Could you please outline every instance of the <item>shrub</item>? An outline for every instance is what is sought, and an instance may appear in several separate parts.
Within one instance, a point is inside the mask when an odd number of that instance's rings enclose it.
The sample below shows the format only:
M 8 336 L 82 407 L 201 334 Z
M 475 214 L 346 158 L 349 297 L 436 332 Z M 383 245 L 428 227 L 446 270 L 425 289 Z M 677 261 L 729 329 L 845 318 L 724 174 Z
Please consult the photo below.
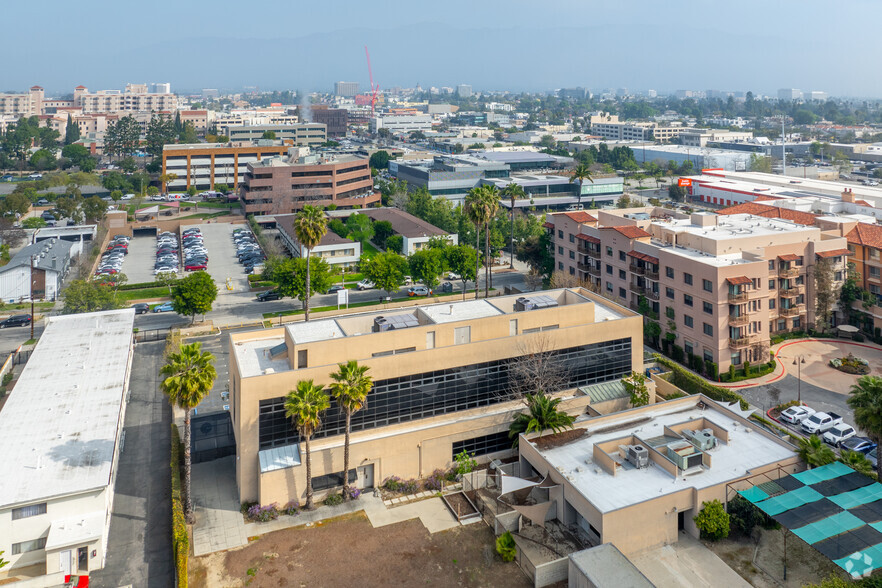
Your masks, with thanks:
M 864 342 L 865 338 L 864 337 L 861 333 L 855 333 L 852 338 L 853 341 L 858 342 Z
M 357 500 L 360 496 L 362 492 L 360 489 L 353 487 L 348 487 L 345 491 L 348 496 L 349 496 L 350 500 Z
M 718 367 L 716 363 L 708 361 L 710 362 L 706 362 L 706 370 L 709 377 L 714 380 L 718 380 Z
M 399 492 L 401 489 L 402 481 L 399 477 L 395 476 L 390 476 L 383 482 L 382 487 L 387 490 L 393 492 Z
M 456 473 L 460 476 L 471 472 L 476 469 L 478 463 L 474 459 L 474 453 L 470 455 L 464 450 L 455 456 L 456 466 L 455 465 Z
M 403 482 L 401 486 L 401 492 L 404 494 L 414 494 L 419 491 L 419 482 L 412 478 Z
M 728 512 L 730 520 L 730 533 L 737 535 L 749 536 L 755 526 L 760 526 L 766 529 L 774 529 L 778 527 L 778 523 L 754 505 L 740 495 L 736 495 L 728 504 Z
M 427 478 L 424 484 L 426 490 L 437 492 L 442 490 L 448 473 L 441 469 L 437 469 L 433 471 L 432 475 Z
M 728 536 L 730 528 L 730 517 L 722 504 L 719 500 L 715 499 L 713 501 L 707 502 L 703 502 L 701 511 L 693 519 L 701 533 L 702 537 L 711 541 L 716 541 L 724 538 Z
M 189 540 L 186 523 L 184 516 L 181 498 L 180 457 L 182 449 L 180 438 L 176 425 L 171 424 L 171 456 L 170 461 L 171 469 L 173 542 L 173 548 L 177 577 L 177 586 L 186 588 L 188 584 L 188 566 Z
M 703 358 L 699 356 L 693 356 L 693 370 L 702 375 L 705 371 L 705 367 Z
M 330 493 L 323 501 L 326 506 L 335 506 L 343 503 L 343 498 L 342 494 L 336 493 Z
M 496 539 L 496 548 L 497 552 L 501 557 L 504 562 L 510 562 L 514 561 L 517 555 L 517 551 L 516 544 L 510 532 L 506 531 Z
M 738 394 L 729 390 L 715 386 L 702 378 L 695 375 L 671 361 L 656 354 L 655 358 L 657 362 L 671 370 L 671 375 L 668 379 L 671 383 L 689 394 L 702 394 L 714 400 L 730 402 L 739 401 L 742 410 L 748 409 L 748 403 Z
M 249 508 L 246 514 L 247 519 L 253 522 L 266 522 L 276 520 L 280 514 L 277 503 L 274 503 L 266 506 L 261 506 L 256 504 Z
M 300 506 L 299 502 L 295 500 L 291 500 L 283 506 L 282 512 L 286 515 L 292 516 L 298 514 Z
M 734 364 L 730 364 L 729 369 L 729 377 L 730 381 L 734 380 L 735 376 L 735 368 Z
M 672 345 L 672 359 L 678 362 L 682 363 L 685 357 L 683 348 L 677 345 Z
M 241 503 L 240 508 L 240 513 L 245 516 L 251 508 L 258 505 L 258 501 L 246 501 Z
M 646 406 L 650 401 L 648 389 L 646 385 L 646 379 L 645 375 L 638 372 L 633 372 L 621 380 L 630 397 L 630 403 L 632 407 Z

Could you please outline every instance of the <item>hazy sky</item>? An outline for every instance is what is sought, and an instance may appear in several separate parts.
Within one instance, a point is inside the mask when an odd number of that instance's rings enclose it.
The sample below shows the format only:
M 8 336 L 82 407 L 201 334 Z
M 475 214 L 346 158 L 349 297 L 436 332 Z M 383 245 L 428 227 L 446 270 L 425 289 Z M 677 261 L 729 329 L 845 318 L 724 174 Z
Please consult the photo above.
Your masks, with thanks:
M 235 91 L 245 87 L 331 91 L 336 80 L 359 81 L 363 90 L 369 87 L 364 45 L 370 48 L 374 77 L 381 87 L 471 84 L 474 89 L 543 90 L 581 85 L 589 88 L 750 90 L 771 94 L 783 87 L 825 91 L 832 95 L 882 97 L 882 80 L 874 64 L 882 53 L 882 3 L 877 0 L 741 0 L 737 2 L 718 0 L 553 0 L 333 1 L 154 0 L 146 3 L 121 0 L 44 0 L 38 3 L 2 0 L 0 91 L 21 91 L 37 83 L 52 93 L 67 93 L 80 83 L 94 90 L 124 87 L 126 82 L 171 82 L 173 91 L 197 91 L 205 86 Z

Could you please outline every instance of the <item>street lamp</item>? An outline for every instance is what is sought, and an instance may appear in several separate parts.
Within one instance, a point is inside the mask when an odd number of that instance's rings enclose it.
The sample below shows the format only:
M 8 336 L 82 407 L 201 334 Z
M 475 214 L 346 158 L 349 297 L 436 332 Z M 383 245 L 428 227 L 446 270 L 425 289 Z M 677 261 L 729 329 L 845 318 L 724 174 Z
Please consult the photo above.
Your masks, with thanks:
M 798 402 L 801 406 L 801 365 L 806 363 L 804 356 L 799 356 L 793 360 L 792 365 L 798 366 Z

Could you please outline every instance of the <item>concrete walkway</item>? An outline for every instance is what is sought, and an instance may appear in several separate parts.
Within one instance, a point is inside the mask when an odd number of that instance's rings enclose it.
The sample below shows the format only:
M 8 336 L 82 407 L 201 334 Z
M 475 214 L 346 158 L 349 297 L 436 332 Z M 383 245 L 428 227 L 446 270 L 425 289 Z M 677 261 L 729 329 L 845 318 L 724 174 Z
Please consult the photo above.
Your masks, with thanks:
M 721 559 L 699 541 L 688 535 L 681 532 L 677 543 L 648 551 L 630 559 L 639 570 L 658 588 L 704 588 L 708 586 L 724 586 L 728 588 L 750 588 L 750 585 Z

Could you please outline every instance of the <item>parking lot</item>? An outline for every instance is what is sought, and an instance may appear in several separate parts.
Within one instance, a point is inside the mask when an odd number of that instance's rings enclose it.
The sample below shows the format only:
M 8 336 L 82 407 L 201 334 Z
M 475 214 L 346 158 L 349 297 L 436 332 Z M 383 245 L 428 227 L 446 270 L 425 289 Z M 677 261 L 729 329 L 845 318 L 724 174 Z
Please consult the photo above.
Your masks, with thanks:
M 243 226 L 227 223 L 199 224 L 204 238 L 204 245 L 208 252 L 208 272 L 214 279 L 218 287 L 219 293 L 232 292 L 244 292 L 249 290 L 247 278 L 243 266 L 238 263 L 235 245 L 232 240 L 232 232 L 235 228 Z M 228 291 L 227 282 L 228 278 L 232 289 Z
M 144 283 L 154 281 L 154 265 L 156 257 L 155 253 L 156 249 L 156 236 L 135 236 L 129 243 L 128 255 L 125 262 L 123 271 L 126 275 L 129 283 Z

